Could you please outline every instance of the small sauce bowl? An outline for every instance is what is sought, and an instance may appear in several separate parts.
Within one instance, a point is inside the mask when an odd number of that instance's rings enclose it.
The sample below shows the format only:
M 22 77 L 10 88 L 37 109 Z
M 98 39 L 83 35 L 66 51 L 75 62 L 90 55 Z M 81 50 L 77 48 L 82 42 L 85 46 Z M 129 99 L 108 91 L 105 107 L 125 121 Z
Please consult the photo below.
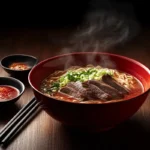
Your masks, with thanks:
M 12 77 L 0 77 L 0 106 L 4 104 L 4 105 L 7 104 L 13 103 L 17 101 L 21 96 L 24 92 L 25 91 L 25 87 L 23 83 L 19 80 Z
M 12 54 L 14 55 L 9 55 L 2 58 L 0 64 L 3 69 L 9 74 L 13 77 L 21 79 L 19 78 L 27 78 L 28 74 L 32 68 L 32 67 L 36 65 L 38 61 L 36 57 L 30 55 L 20 54 Z

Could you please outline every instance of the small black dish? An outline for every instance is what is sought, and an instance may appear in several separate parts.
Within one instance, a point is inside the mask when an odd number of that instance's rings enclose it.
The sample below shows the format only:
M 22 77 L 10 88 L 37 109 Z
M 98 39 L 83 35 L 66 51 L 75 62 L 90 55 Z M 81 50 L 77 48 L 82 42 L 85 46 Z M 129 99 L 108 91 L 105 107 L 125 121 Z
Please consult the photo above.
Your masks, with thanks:
M 23 83 L 19 80 L 12 77 L 0 77 L 0 88 L 1 86 L 0 91 L 0 106 L 11 104 L 17 101 L 21 96 L 24 92 L 25 91 L 25 87 Z M 16 96 L 11 97 L 13 98 L 5 99 L 3 100 L 2 98 L 4 95 L 2 91 L 1 92 L 2 88 L 3 87 L 10 87 L 14 89 L 15 92 L 15 89 L 17 93 Z M 8 95 L 9 94 L 7 93 L 12 94 L 10 90 L 9 91 L 9 92 L 5 89 L 6 92 L 3 92 Z
M 20 54 L 12 54 L 14 55 L 9 55 L 2 58 L 0 62 L 1 65 L 4 70 L 13 77 L 20 79 L 27 78 L 28 74 L 34 65 L 35 66 L 37 64 L 38 60 L 36 57 L 30 55 Z M 19 70 L 11 69 L 10 66 L 15 63 L 21 63 L 27 66 L 28 66 L 28 68 L 24 70 Z

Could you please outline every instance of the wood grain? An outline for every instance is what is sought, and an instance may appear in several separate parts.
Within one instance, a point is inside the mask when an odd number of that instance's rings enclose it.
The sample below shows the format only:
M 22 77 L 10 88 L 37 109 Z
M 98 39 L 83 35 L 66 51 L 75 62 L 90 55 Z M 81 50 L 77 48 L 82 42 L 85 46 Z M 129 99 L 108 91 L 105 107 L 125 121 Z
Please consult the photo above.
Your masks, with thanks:
M 58 122 L 54 120 L 43 111 L 40 112 L 17 136 L 8 146 L 6 149 L 9 150 L 79 150 L 83 149 L 88 150 L 100 150 L 113 149 L 117 150 L 122 149 L 149 149 L 150 147 L 149 143 L 150 133 L 150 95 L 145 102 L 136 114 L 131 118 L 124 123 L 109 131 L 102 133 L 98 134 L 94 134 L 80 133 L 72 129 L 67 128 L 62 125 Z M 49 57 L 63 53 L 62 48 L 67 45 L 67 41 L 73 30 L 43 30 L 33 30 L 25 29 L 23 30 L 18 30 L 6 32 L 1 33 L 0 38 L 0 58 L 10 54 L 21 53 L 33 55 L 37 57 L 40 61 Z M 144 31 L 133 41 L 125 45 L 110 50 L 111 52 L 124 55 L 135 59 L 150 67 L 150 54 L 149 50 L 150 46 L 149 37 L 150 33 L 147 29 L 144 33 Z M 0 128 L 2 128 L 20 108 L 30 100 L 34 96 L 32 91 L 29 85 L 26 85 L 26 89 L 25 92 L 17 102 L 9 108 L 5 108 L 1 114 L 0 112 Z M 9 76 L 1 67 L 0 69 L 0 76 Z

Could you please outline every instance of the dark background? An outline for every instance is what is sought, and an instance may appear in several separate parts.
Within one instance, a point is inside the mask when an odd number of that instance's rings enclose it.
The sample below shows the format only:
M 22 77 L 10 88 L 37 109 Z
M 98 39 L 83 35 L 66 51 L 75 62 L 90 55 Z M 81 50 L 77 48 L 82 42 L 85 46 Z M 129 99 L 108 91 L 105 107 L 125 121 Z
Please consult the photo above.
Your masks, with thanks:
M 81 23 L 84 16 L 89 10 L 90 6 L 91 7 L 88 3 L 94 0 L 82 0 L 78 1 L 76 0 L 72 0 L 68 1 L 64 0 L 60 1 L 57 0 L 53 1 L 46 1 L 48 2 L 40 1 L 33 2 L 21 1 L 16 3 L 7 1 L 5 1 L 5 4 L 1 2 L 0 5 L 0 28 L 2 29 L 6 28 L 11 28 L 34 27 L 32 28 L 40 27 L 44 28 L 55 27 L 62 27 L 75 26 L 80 24 Z M 118 4 L 125 2 L 131 4 L 134 9 L 134 14 L 141 25 L 145 27 L 150 25 L 150 16 L 149 18 L 150 10 L 148 2 L 149 1 L 143 0 L 111 0 L 111 2 L 120 3 Z M 101 5 L 105 0 L 103 1 L 99 0 L 99 6 L 96 7 L 100 9 L 101 9 Z M 131 15 L 128 11 L 128 7 L 125 7 L 124 10 L 125 11 L 129 13 L 126 15 Z M 123 9 L 121 7 L 119 11 Z

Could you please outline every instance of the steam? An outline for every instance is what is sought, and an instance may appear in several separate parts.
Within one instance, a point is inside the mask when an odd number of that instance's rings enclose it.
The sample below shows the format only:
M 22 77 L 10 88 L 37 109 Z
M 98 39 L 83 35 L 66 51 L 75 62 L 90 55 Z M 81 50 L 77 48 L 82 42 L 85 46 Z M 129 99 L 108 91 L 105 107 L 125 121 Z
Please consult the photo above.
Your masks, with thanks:
M 74 51 L 98 51 L 101 49 L 106 51 L 110 48 L 111 48 L 120 44 L 124 44 L 133 38 L 138 32 L 138 28 L 137 23 L 132 20 L 130 20 L 124 16 L 120 15 L 115 12 L 111 11 L 110 12 L 104 11 L 100 11 L 102 12 L 97 12 L 89 14 L 85 22 L 76 34 L 75 34 L 70 42 L 73 46 Z
M 118 3 L 113 3 L 113 4 L 106 0 L 106 1 L 102 3 L 99 1 L 93 0 L 88 13 L 86 14 L 84 20 L 83 18 L 83 22 L 78 29 L 70 39 L 69 47 L 65 47 L 63 50 L 63 53 L 77 52 L 81 52 L 94 51 L 92 52 L 108 51 L 112 48 L 116 46 L 124 44 L 131 40 L 139 33 L 140 29 L 139 25 L 135 18 L 133 11 L 133 9 L 128 8 L 132 8 L 130 4 L 126 5 Z M 108 57 L 106 61 L 112 64 L 112 66 L 114 66 L 112 61 L 111 63 Z M 92 62 L 94 58 L 89 57 L 91 58 L 87 58 Z M 102 60 L 105 64 L 105 58 L 102 58 Z M 71 59 L 67 61 L 69 62 L 70 61 L 74 61 Z M 127 10 L 127 12 L 123 12 L 123 10 Z

